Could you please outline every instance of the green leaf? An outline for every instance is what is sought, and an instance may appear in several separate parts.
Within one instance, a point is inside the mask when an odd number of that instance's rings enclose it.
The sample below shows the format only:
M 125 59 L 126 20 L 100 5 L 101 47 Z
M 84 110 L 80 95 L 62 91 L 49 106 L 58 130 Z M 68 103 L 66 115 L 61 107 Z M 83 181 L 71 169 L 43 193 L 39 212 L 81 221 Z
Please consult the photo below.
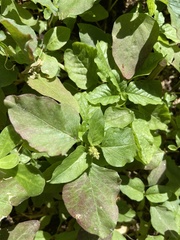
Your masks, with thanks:
M 0 158 L 0 169 L 9 169 L 14 168 L 17 164 L 18 166 L 19 160 L 19 155 L 17 153 L 13 153 L 11 154 L 6 156 L 2 158 Z
M 148 55 L 148 56 L 145 60 L 143 64 L 139 70 L 135 73 L 134 77 L 147 75 L 151 75 L 149 74 L 160 65 L 158 64 L 161 63 L 162 59 L 162 54 L 161 54 L 158 52 L 153 52 Z
M 72 181 L 81 175 L 88 167 L 88 163 L 86 159 L 86 155 L 85 148 L 82 146 L 78 146 L 80 147 L 77 147 L 75 151 L 74 151 L 66 158 L 65 158 L 59 166 L 57 166 L 53 172 L 52 177 L 50 180 L 50 183 L 53 184 L 64 183 Z
M 41 230 L 37 232 L 34 239 L 32 240 L 51 240 L 51 235 L 47 232 Z
M 149 12 L 149 15 L 152 16 L 156 14 L 156 11 L 157 7 L 155 3 L 155 0 L 147 0 L 147 4 Z
M 78 24 L 79 30 L 79 35 L 81 42 L 82 42 L 93 47 L 95 47 L 98 41 L 100 42 L 101 41 L 105 42 L 110 43 L 110 39 L 109 37 L 104 31 L 97 27 L 93 25 L 84 23 L 80 23 Z
M 70 29 L 66 27 L 62 26 L 58 26 L 53 28 L 52 28 L 48 31 L 45 33 L 44 38 L 44 43 L 46 47 L 49 51 L 53 51 L 57 50 L 61 48 L 66 44 L 69 39 L 70 35 Z
M 93 115 L 90 119 L 89 124 L 89 126 L 88 139 L 91 145 L 97 145 L 101 143 L 103 139 L 104 135 L 104 117 L 102 112 L 99 108 Z
M 162 30 L 165 36 L 169 39 L 176 43 L 179 43 L 180 39 L 177 38 L 177 32 L 175 28 L 170 24 L 166 23 L 168 24 L 164 24 L 162 27 Z
M 118 18 L 114 24 L 112 32 L 113 42 L 112 48 L 115 61 L 121 71 L 123 75 L 126 79 L 130 79 L 134 76 L 135 72 L 139 70 L 152 49 L 152 48 L 156 41 L 159 33 L 158 26 L 157 22 L 152 18 L 146 14 L 140 13 L 127 13 L 122 15 Z
M 131 222 L 136 215 L 136 213 L 124 200 L 120 200 L 117 202 L 119 210 L 119 215 L 118 222 L 122 223 L 125 222 Z
M 30 146 L 41 152 L 45 152 L 51 156 L 59 155 L 60 154 L 64 155 L 77 141 L 78 130 L 79 126 L 79 114 L 68 105 L 64 104 L 60 105 L 53 100 L 49 98 L 45 97 L 38 97 L 34 95 L 30 94 L 26 94 L 19 96 L 9 96 L 5 99 L 5 103 L 8 108 L 9 117 L 16 131 L 20 134 L 23 139 L 27 140 Z
M 133 121 L 132 126 L 133 132 L 135 137 L 135 141 L 137 146 L 138 154 L 139 159 L 138 160 L 145 164 L 147 164 L 151 161 L 156 149 L 154 145 L 154 139 L 149 129 L 148 123 L 144 120 L 140 119 L 137 119 Z
M 28 220 L 30 221 L 21 222 L 16 225 L 15 228 L 11 229 L 10 227 L 9 231 L 4 229 L 0 231 L 0 238 L 2 235 L 2 239 L 7 240 L 25 240 L 34 240 L 34 238 L 40 226 L 40 222 L 37 220 Z M 6 234 L 8 234 L 8 239 L 5 238 Z
M 171 237 L 173 237 L 173 231 L 178 232 L 178 227 L 176 222 L 175 219 L 174 213 L 170 211 L 166 208 L 162 206 L 158 206 L 154 207 L 152 206 L 150 207 L 151 221 L 152 225 L 155 230 L 160 233 L 164 235 L 167 232 L 169 232 Z
M 40 0 L 32 0 L 36 5 L 38 3 L 45 7 L 56 16 L 58 12 L 58 10 L 57 6 L 54 5 L 51 0 L 42 0 L 44 1 Z
M 97 56 L 95 59 L 96 65 L 97 63 L 98 70 L 98 74 L 102 81 L 105 82 L 111 82 L 114 86 L 116 88 L 117 92 L 120 92 L 120 85 L 119 87 L 120 78 L 118 74 L 115 70 L 112 70 L 109 64 L 108 59 L 108 44 L 104 42 L 100 41 L 102 42 L 98 42 L 96 46 L 97 48 Z
M 27 63 L 32 62 L 34 59 L 33 53 L 37 46 L 37 39 L 36 35 L 34 31 L 31 27 L 23 25 L 18 25 L 15 21 L 11 19 L 5 18 L 1 16 L 0 19 L 0 23 L 8 30 L 11 35 L 11 36 L 20 48 L 22 52 L 23 55 L 27 56 Z
M 42 73 L 44 73 L 49 78 L 55 78 L 53 77 L 57 76 L 59 69 L 59 64 L 56 58 L 48 55 L 44 53 L 43 53 L 41 57 L 41 68 L 40 66 Z
M 171 119 L 171 115 L 169 111 L 169 109 L 166 104 L 161 104 L 163 105 L 159 105 L 155 106 L 156 105 L 139 106 L 139 112 L 143 118 L 144 119 L 149 123 L 149 128 L 152 130 L 156 130 L 158 129 L 167 131 L 167 125 L 170 121 Z
M 131 199 L 136 201 L 140 201 L 143 200 L 144 196 L 144 185 L 141 179 L 137 178 L 129 179 L 129 178 L 125 176 L 121 176 L 122 181 L 120 189 L 122 193 L 126 195 Z
M 88 173 L 84 173 L 80 178 L 71 183 L 66 184 L 63 189 L 63 198 L 66 206 L 70 214 L 76 219 L 80 226 L 90 233 L 97 235 L 101 238 L 105 238 L 112 232 L 116 225 L 118 217 L 118 209 L 116 203 L 116 198 L 119 191 L 119 182 L 120 180 L 118 174 L 114 171 L 109 169 L 103 168 L 93 164 Z
M 7 86 L 11 84 L 17 80 L 17 78 L 18 72 L 16 67 L 14 66 L 13 66 L 12 62 L 8 61 L 7 58 L 8 57 L 4 57 L 0 55 L 0 69 L 1 75 L 0 84 L 0 88 L 3 87 Z
M 91 118 L 97 109 L 101 109 L 100 108 L 99 106 L 95 106 L 91 105 L 88 101 L 88 93 L 86 92 L 80 92 L 76 94 L 75 93 L 75 98 L 77 99 L 80 109 L 80 113 L 83 120 L 85 122 L 88 124 L 89 124 L 89 119 L 91 119 Z
M 45 78 L 42 76 L 38 74 L 35 79 L 34 79 L 30 77 L 27 82 L 29 86 L 43 95 L 46 96 L 50 97 L 56 100 L 61 103 L 65 104 L 65 103 L 69 105 L 78 112 L 79 112 L 79 108 L 78 103 L 76 100 L 68 90 L 66 89 L 58 78 L 50 79 Z
M 86 89 L 88 88 L 97 82 L 98 77 L 96 73 L 96 64 L 94 63 L 94 59 L 96 55 L 96 49 L 83 43 L 74 42 L 72 46 L 72 49 L 68 49 L 66 50 L 64 55 L 65 69 L 68 73 L 70 79 L 74 82 L 75 82 L 78 87 L 82 89 Z
M 58 0 L 57 3 L 57 5 L 59 9 L 59 14 L 58 14 L 60 19 L 62 20 L 67 18 L 70 17 L 79 15 L 85 12 L 91 8 L 96 1 L 97 0 L 87 0 L 89 1 L 83 0 L 69 0 L 68 2 L 65 0 Z
M 110 88 L 109 88 L 107 84 L 101 84 L 100 86 L 96 87 L 93 91 L 89 93 L 87 97 L 88 101 L 92 104 L 101 104 L 107 106 L 105 105 L 116 103 L 120 100 L 120 96 L 116 93 L 117 94 L 113 94 L 113 93 Z
M 82 14 L 81 13 L 81 18 L 86 21 L 89 22 L 95 22 L 100 21 L 107 18 L 108 17 L 108 13 L 102 5 L 98 4 L 94 5 L 91 9 L 87 11 Z
M 109 128 L 106 133 L 102 143 L 102 151 L 105 158 L 108 163 L 113 166 L 117 167 L 121 167 L 125 165 L 127 163 L 129 163 L 133 161 L 136 154 L 136 148 L 132 131 L 129 127 L 123 129 L 115 128 Z
M 43 191 L 45 185 L 45 181 L 43 177 L 40 175 L 40 171 L 38 169 L 31 165 L 27 165 L 19 164 L 19 165 L 12 169 L 4 170 L 4 172 L 5 172 L 11 176 L 13 176 L 17 181 L 25 190 L 29 196 L 33 197 L 34 196 L 40 195 Z M 18 194 L 18 193 L 19 192 L 15 193 Z
M 134 117 L 132 112 L 128 109 L 124 108 L 110 107 L 108 108 L 107 108 L 104 114 L 105 122 L 105 129 L 112 128 L 110 127 L 121 128 L 125 128 L 127 126 L 132 122 Z
M 175 199 L 177 200 L 172 200 L 164 202 L 162 205 L 162 206 L 166 207 L 169 211 L 173 212 L 177 226 L 178 226 L 178 234 L 180 231 L 180 211 L 179 198 Z
M 18 144 L 20 143 L 20 138 L 18 134 L 16 133 L 11 125 L 10 125 L 6 127 L 5 127 L 1 133 L 0 134 L 0 158 L 2 158 L 4 157 L 14 149 L 17 145 Z
M 29 196 L 23 187 L 18 183 L 16 179 L 12 178 L 8 178 L 8 179 L 0 181 L 0 220 L 8 216 L 12 209 L 12 206 L 14 206 L 18 205 L 23 201 L 29 197 Z
M 150 186 L 155 185 L 159 183 L 163 180 L 163 178 L 166 168 L 166 163 L 165 161 L 161 161 L 161 162 L 157 167 L 152 170 L 147 178 L 148 182 L 149 187 Z M 164 153 L 163 154 L 164 156 Z
M 180 32 L 179 27 L 180 21 L 179 16 L 180 18 L 180 4 L 178 0 L 169 0 L 167 6 L 168 6 L 168 10 L 170 14 L 171 20 L 171 25 L 176 28 L 177 36 L 180 40 Z
M 126 238 L 117 230 L 119 229 L 115 229 L 113 232 L 112 240 L 126 240 Z
M 157 80 L 147 81 L 144 80 L 140 81 L 130 82 L 126 90 L 127 92 L 128 97 L 130 101 L 136 104 L 140 104 L 144 106 L 150 104 L 154 105 L 161 104 L 162 104 L 161 95 L 162 94 L 161 91 L 162 91 L 161 87 L 160 82 L 156 81 Z
M 157 185 L 153 186 L 147 189 L 146 193 L 146 197 L 150 202 L 157 203 L 161 203 L 167 201 L 170 197 L 172 193 L 171 193 L 169 188 L 166 186 Z
M 154 49 L 158 52 L 161 53 L 166 60 L 168 64 L 170 64 L 175 67 L 179 72 L 180 70 L 180 54 L 179 47 L 175 45 L 176 46 L 172 46 L 168 44 L 163 43 L 159 41 L 160 42 L 158 42 L 154 45 Z
M 45 185 L 45 181 L 41 176 L 38 170 L 34 167 L 30 165 L 28 166 L 23 165 L 19 164 L 18 166 L 12 169 L 3 170 L 4 173 L 7 174 L 7 177 L 0 181 L 0 219 L 2 219 L 8 215 L 11 211 L 12 210 L 12 206 L 16 206 L 20 204 L 21 202 L 30 197 L 36 196 L 42 193 L 43 190 Z
M 1 14 L 6 17 L 12 19 L 16 21 L 16 23 L 20 24 L 24 23 L 23 24 L 30 26 L 34 26 L 37 22 L 37 20 L 35 20 L 30 12 L 25 8 L 23 8 L 21 4 L 17 4 L 15 1 L 11 0 L 1 0 Z

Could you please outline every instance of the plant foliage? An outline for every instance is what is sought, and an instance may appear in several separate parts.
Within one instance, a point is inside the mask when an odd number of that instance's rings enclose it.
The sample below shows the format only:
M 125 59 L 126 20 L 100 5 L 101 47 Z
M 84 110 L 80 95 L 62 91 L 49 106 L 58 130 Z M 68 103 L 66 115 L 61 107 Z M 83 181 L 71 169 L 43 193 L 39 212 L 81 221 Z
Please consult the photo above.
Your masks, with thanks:
M 180 133 L 179 81 L 177 77 L 180 71 L 180 18 L 180 1 L 170 0 L 126 1 L 114 0 L 52 0 L 0 0 L 0 7 L 0 177 L 0 239 L 7 240 L 22 239 L 27 240 L 115 240 L 134 239 L 145 240 L 180 239 L 180 207 L 179 203 L 180 189 L 179 177 L 180 173 L 179 163 Z M 167 78 L 171 80 L 168 87 L 164 86 Z

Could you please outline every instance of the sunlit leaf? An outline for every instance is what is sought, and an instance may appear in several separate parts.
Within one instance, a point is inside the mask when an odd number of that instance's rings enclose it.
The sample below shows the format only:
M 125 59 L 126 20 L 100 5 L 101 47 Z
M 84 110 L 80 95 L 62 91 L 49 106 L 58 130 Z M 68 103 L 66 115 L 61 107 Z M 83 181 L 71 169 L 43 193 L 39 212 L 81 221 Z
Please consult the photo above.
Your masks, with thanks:
M 58 0 L 57 3 L 57 5 L 59 9 L 59 15 L 60 19 L 65 19 L 72 16 L 76 16 L 83 13 L 91 8 L 96 0 L 87 0 L 89 1 L 83 0 L 69 0 L 68 2 L 65 0 Z
M 159 203 L 167 201 L 170 197 L 172 193 L 171 193 L 169 188 L 165 186 L 159 185 L 155 185 L 147 189 L 146 194 L 147 199 L 151 202 L 155 203 Z
M 64 183 L 69 182 L 75 179 L 81 175 L 88 167 L 89 166 L 87 161 L 86 156 L 85 148 L 81 146 L 78 146 L 75 151 L 72 153 L 66 158 L 63 161 L 59 166 L 57 166 L 53 172 L 52 177 L 50 180 L 50 183 L 54 184 L 60 183 Z
M 101 29 L 91 24 L 84 23 L 80 23 L 78 24 L 79 30 L 79 34 L 81 41 L 82 42 L 94 47 L 95 47 L 98 41 L 108 42 L 109 44 L 110 40 L 107 34 Z
M 104 238 L 108 236 L 112 231 L 115 227 L 118 217 L 118 211 L 116 203 L 116 198 L 119 191 L 119 182 L 120 180 L 118 175 L 115 171 L 92 165 L 88 173 L 85 173 L 79 178 L 73 182 L 65 185 L 63 191 L 63 197 L 65 204 L 67 208 L 70 213 L 84 229 L 92 234 L 98 235 L 99 237 Z M 101 181 L 98 180 L 101 179 Z
M 21 4 L 19 4 L 12 0 L 2 0 L 1 3 L 1 13 L 2 15 L 7 17 L 8 18 L 14 19 L 18 24 L 22 24 L 22 23 L 29 26 L 34 26 L 37 22 L 37 20 L 35 20 L 32 14 L 25 8 L 23 8 Z
M 97 145 L 101 143 L 103 139 L 104 135 L 104 119 L 102 111 L 100 109 L 98 110 L 93 114 L 92 118 L 90 118 L 89 125 L 88 139 L 91 145 Z
M 138 201 L 141 201 L 144 197 L 144 185 L 141 179 L 139 178 L 127 179 L 129 178 L 125 176 L 121 176 L 122 181 L 121 188 L 120 188 L 123 194 L 127 195 L 130 199 Z
M 46 96 L 50 97 L 58 101 L 59 102 L 64 104 L 64 103 L 68 104 L 78 112 L 79 112 L 79 108 L 78 104 L 76 100 L 68 90 L 66 89 L 58 78 L 50 79 L 48 79 L 38 74 L 35 79 L 34 79 L 30 77 L 27 82 L 29 86 L 43 95 Z
M 81 18 L 86 21 L 89 22 L 96 22 L 107 18 L 108 17 L 108 13 L 102 5 L 98 4 L 97 4 L 95 5 L 94 5 L 91 9 L 87 11 L 82 14 L 81 13 Z
M 90 103 L 95 104 L 99 104 L 106 105 L 115 103 L 119 101 L 120 100 L 120 96 L 117 94 L 113 94 L 113 93 L 110 88 L 109 88 L 107 84 L 101 84 L 100 86 L 96 87 L 93 91 L 88 94 L 87 98 Z
M 104 115 L 105 119 L 105 128 L 107 129 L 111 127 L 114 127 L 123 128 L 129 125 L 133 120 L 133 113 L 128 109 L 122 108 L 111 107 L 107 108 Z
M 152 18 L 146 14 L 142 13 L 127 13 L 122 15 L 118 18 L 114 24 L 112 32 L 113 42 L 112 48 L 115 61 L 121 71 L 123 75 L 126 79 L 131 79 L 137 70 L 141 68 L 142 64 L 147 57 L 156 41 L 159 33 L 158 26 L 157 22 Z
M 133 161 L 136 154 L 136 148 L 134 139 L 131 128 L 118 129 L 120 128 L 109 128 L 106 132 L 105 136 L 102 143 L 102 151 L 105 158 L 108 163 L 113 166 L 117 167 L 121 167 L 125 165 L 127 163 L 129 163 Z
M 3 130 L 0 134 L 0 158 L 4 157 L 14 149 L 20 141 L 20 138 L 18 134 L 16 133 L 11 125 L 10 125 L 3 129 Z
M 62 26 L 59 26 L 55 27 L 46 32 L 44 36 L 44 44 L 45 44 L 47 49 L 51 51 L 54 51 L 59 49 L 65 45 L 69 39 L 70 35 L 70 29 L 66 27 Z
M 0 181 L 0 219 L 2 219 L 6 217 L 11 211 L 12 210 L 12 206 L 16 206 L 20 204 L 23 201 L 31 196 L 35 196 L 41 194 L 44 188 L 45 182 L 45 181 L 40 175 L 38 170 L 35 167 L 22 165 L 18 165 L 18 166 L 12 169 L 8 169 L 3 171 L 7 174 L 8 174 L 8 178 Z M 10 176 L 15 176 L 13 177 Z
M 72 49 L 67 49 L 64 54 L 65 68 L 71 80 L 75 82 L 78 87 L 82 89 L 86 89 L 88 88 L 97 82 L 96 65 L 94 62 L 94 59 L 96 55 L 96 49 L 83 43 L 81 43 L 75 42 L 77 43 L 73 43 Z
M 14 168 L 17 164 L 18 166 L 19 161 L 19 157 L 18 154 L 14 153 L 11 154 L 6 156 L 2 158 L 0 158 L 0 169 L 9 169 Z
M 30 221 L 21 222 L 16 225 L 14 229 L 10 229 L 10 231 L 4 229 L 1 231 L 0 232 L 0 236 L 2 236 L 2 240 L 3 239 L 7 240 L 5 236 L 6 236 L 6 232 L 8 235 L 8 240 L 25 240 L 23 239 L 30 240 L 34 240 L 35 235 L 38 230 L 40 226 L 40 222 L 37 220 L 28 220 Z
M 41 57 L 41 68 L 40 66 L 42 73 L 43 73 L 49 78 L 53 78 L 57 76 L 59 70 L 59 66 L 58 62 L 56 58 L 48 55 L 44 53 L 43 53 Z
M 28 63 L 34 60 L 34 58 L 33 53 L 37 46 L 37 39 L 36 35 L 34 31 L 31 27 L 25 25 L 21 25 L 17 24 L 14 20 L 7 18 L 5 18 L 1 16 L 0 19 L 0 23 L 8 30 L 11 35 L 11 36 L 18 45 L 20 48 L 22 52 L 22 54 L 28 57 L 27 61 L 29 61 Z
M 38 3 L 50 10 L 50 12 L 51 12 L 55 15 L 57 15 L 58 10 L 56 6 L 53 4 L 51 0 L 42 0 L 44 1 L 40 0 L 32 0 L 33 2 L 37 4 Z
M 135 81 L 137 82 L 132 82 L 128 85 L 127 90 L 127 94 L 130 101 L 136 104 L 140 104 L 144 106 L 148 104 L 154 104 L 152 105 L 162 104 L 161 95 L 161 87 L 159 82 L 155 81 Z
M 162 206 L 152 206 L 150 207 L 151 221 L 152 225 L 156 231 L 162 234 L 164 234 L 168 231 L 171 237 L 172 236 L 173 238 L 173 231 L 178 232 L 178 227 L 176 223 L 174 213 L 166 208 Z
M 132 126 L 133 132 L 134 134 L 137 147 L 139 159 L 142 163 L 147 164 L 151 161 L 156 149 L 154 145 L 154 139 L 151 133 L 147 122 L 141 119 L 135 119 L 137 120 L 133 121 Z
M 21 136 L 23 138 L 27 140 L 31 146 L 41 152 L 47 152 L 51 156 L 62 154 L 63 155 L 77 142 L 77 138 L 79 123 L 79 116 L 77 112 L 67 105 L 64 104 L 60 105 L 53 100 L 49 98 L 45 97 L 39 97 L 29 94 L 18 96 L 8 96 L 5 100 L 5 104 L 9 109 L 8 111 L 10 119 L 15 129 Z

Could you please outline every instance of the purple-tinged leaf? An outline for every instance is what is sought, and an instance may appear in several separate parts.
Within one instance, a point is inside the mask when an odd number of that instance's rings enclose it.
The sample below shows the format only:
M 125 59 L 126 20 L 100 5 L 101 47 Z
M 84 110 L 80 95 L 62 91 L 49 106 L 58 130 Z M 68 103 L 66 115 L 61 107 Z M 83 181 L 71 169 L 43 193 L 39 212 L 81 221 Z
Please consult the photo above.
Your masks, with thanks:
M 68 105 L 64 104 L 59 104 L 52 99 L 45 97 L 38 97 L 34 95 L 30 94 L 25 94 L 20 96 L 8 96 L 5 100 L 5 104 L 9 109 L 8 111 L 10 120 L 12 123 L 16 131 L 20 134 L 23 139 L 27 140 L 30 146 L 34 148 L 40 152 L 45 152 L 51 156 L 60 155 L 60 154 L 64 155 L 77 141 L 79 124 L 79 114 Z
M 114 60 L 121 71 L 123 75 L 126 79 L 131 79 L 134 75 L 141 67 L 147 57 L 152 50 L 152 48 L 156 41 L 159 33 L 158 26 L 157 22 L 152 18 L 146 14 L 140 13 L 127 13 L 119 17 L 114 24 L 112 32 L 113 41 L 112 48 Z
M 74 181 L 65 185 L 63 189 L 63 199 L 67 208 L 69 212 L 77 221 L 83 229 L 92 234 L 98 235 L 101 238 L 105 238 L 111 234 L 116 225 L 118 218 L 118 209 L 116 203 L 116 199 L 120 188 L 119 184 L 120 180 L 119 175 L 115 171 L 97 166 L 98 165 L 93 164 L 89 171 L 84 173 L 81 177 Z
M 9 231 L 5 229 L 3 229 L 0 233 L 1 240 L 2 239 L 7 239 L 6 236 L 7 234 L 8 236 L 8 240 L 34 240 L 36 233 L 38 230 L 40 226 L 40 222 L 37 220 L 32 220 L 28 221 L 22 222 L 18 224 L 17 224 L 15 228 Z

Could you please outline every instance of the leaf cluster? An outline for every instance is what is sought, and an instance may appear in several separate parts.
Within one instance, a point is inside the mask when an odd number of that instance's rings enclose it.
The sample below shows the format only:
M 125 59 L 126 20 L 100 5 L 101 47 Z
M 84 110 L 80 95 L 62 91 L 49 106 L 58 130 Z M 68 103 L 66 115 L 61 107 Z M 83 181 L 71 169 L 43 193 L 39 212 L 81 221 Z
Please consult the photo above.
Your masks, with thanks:
M 180 145 L 179 82 L 177 79 L 170 92 L 164 85 L 164 73 L 170 79 L 172 71 L 180 73 L 180 52 L 179 48 L 180 38 L 180 5 L 178 1 L 155 0 L 135 1 L 129 7 L 121 1 L 85 0 L 28 0 L 24 1 L 0 0 L 0 7 L 0 132 L 0 238 L 6 240 L 20 239 L 25 240 L 81 240 L 85 239 L 102 240 L 114 240 L 135 239 L 144 240 L 180 239 L 180 210 L 179 199 L 180 193 L 178 151 Z

